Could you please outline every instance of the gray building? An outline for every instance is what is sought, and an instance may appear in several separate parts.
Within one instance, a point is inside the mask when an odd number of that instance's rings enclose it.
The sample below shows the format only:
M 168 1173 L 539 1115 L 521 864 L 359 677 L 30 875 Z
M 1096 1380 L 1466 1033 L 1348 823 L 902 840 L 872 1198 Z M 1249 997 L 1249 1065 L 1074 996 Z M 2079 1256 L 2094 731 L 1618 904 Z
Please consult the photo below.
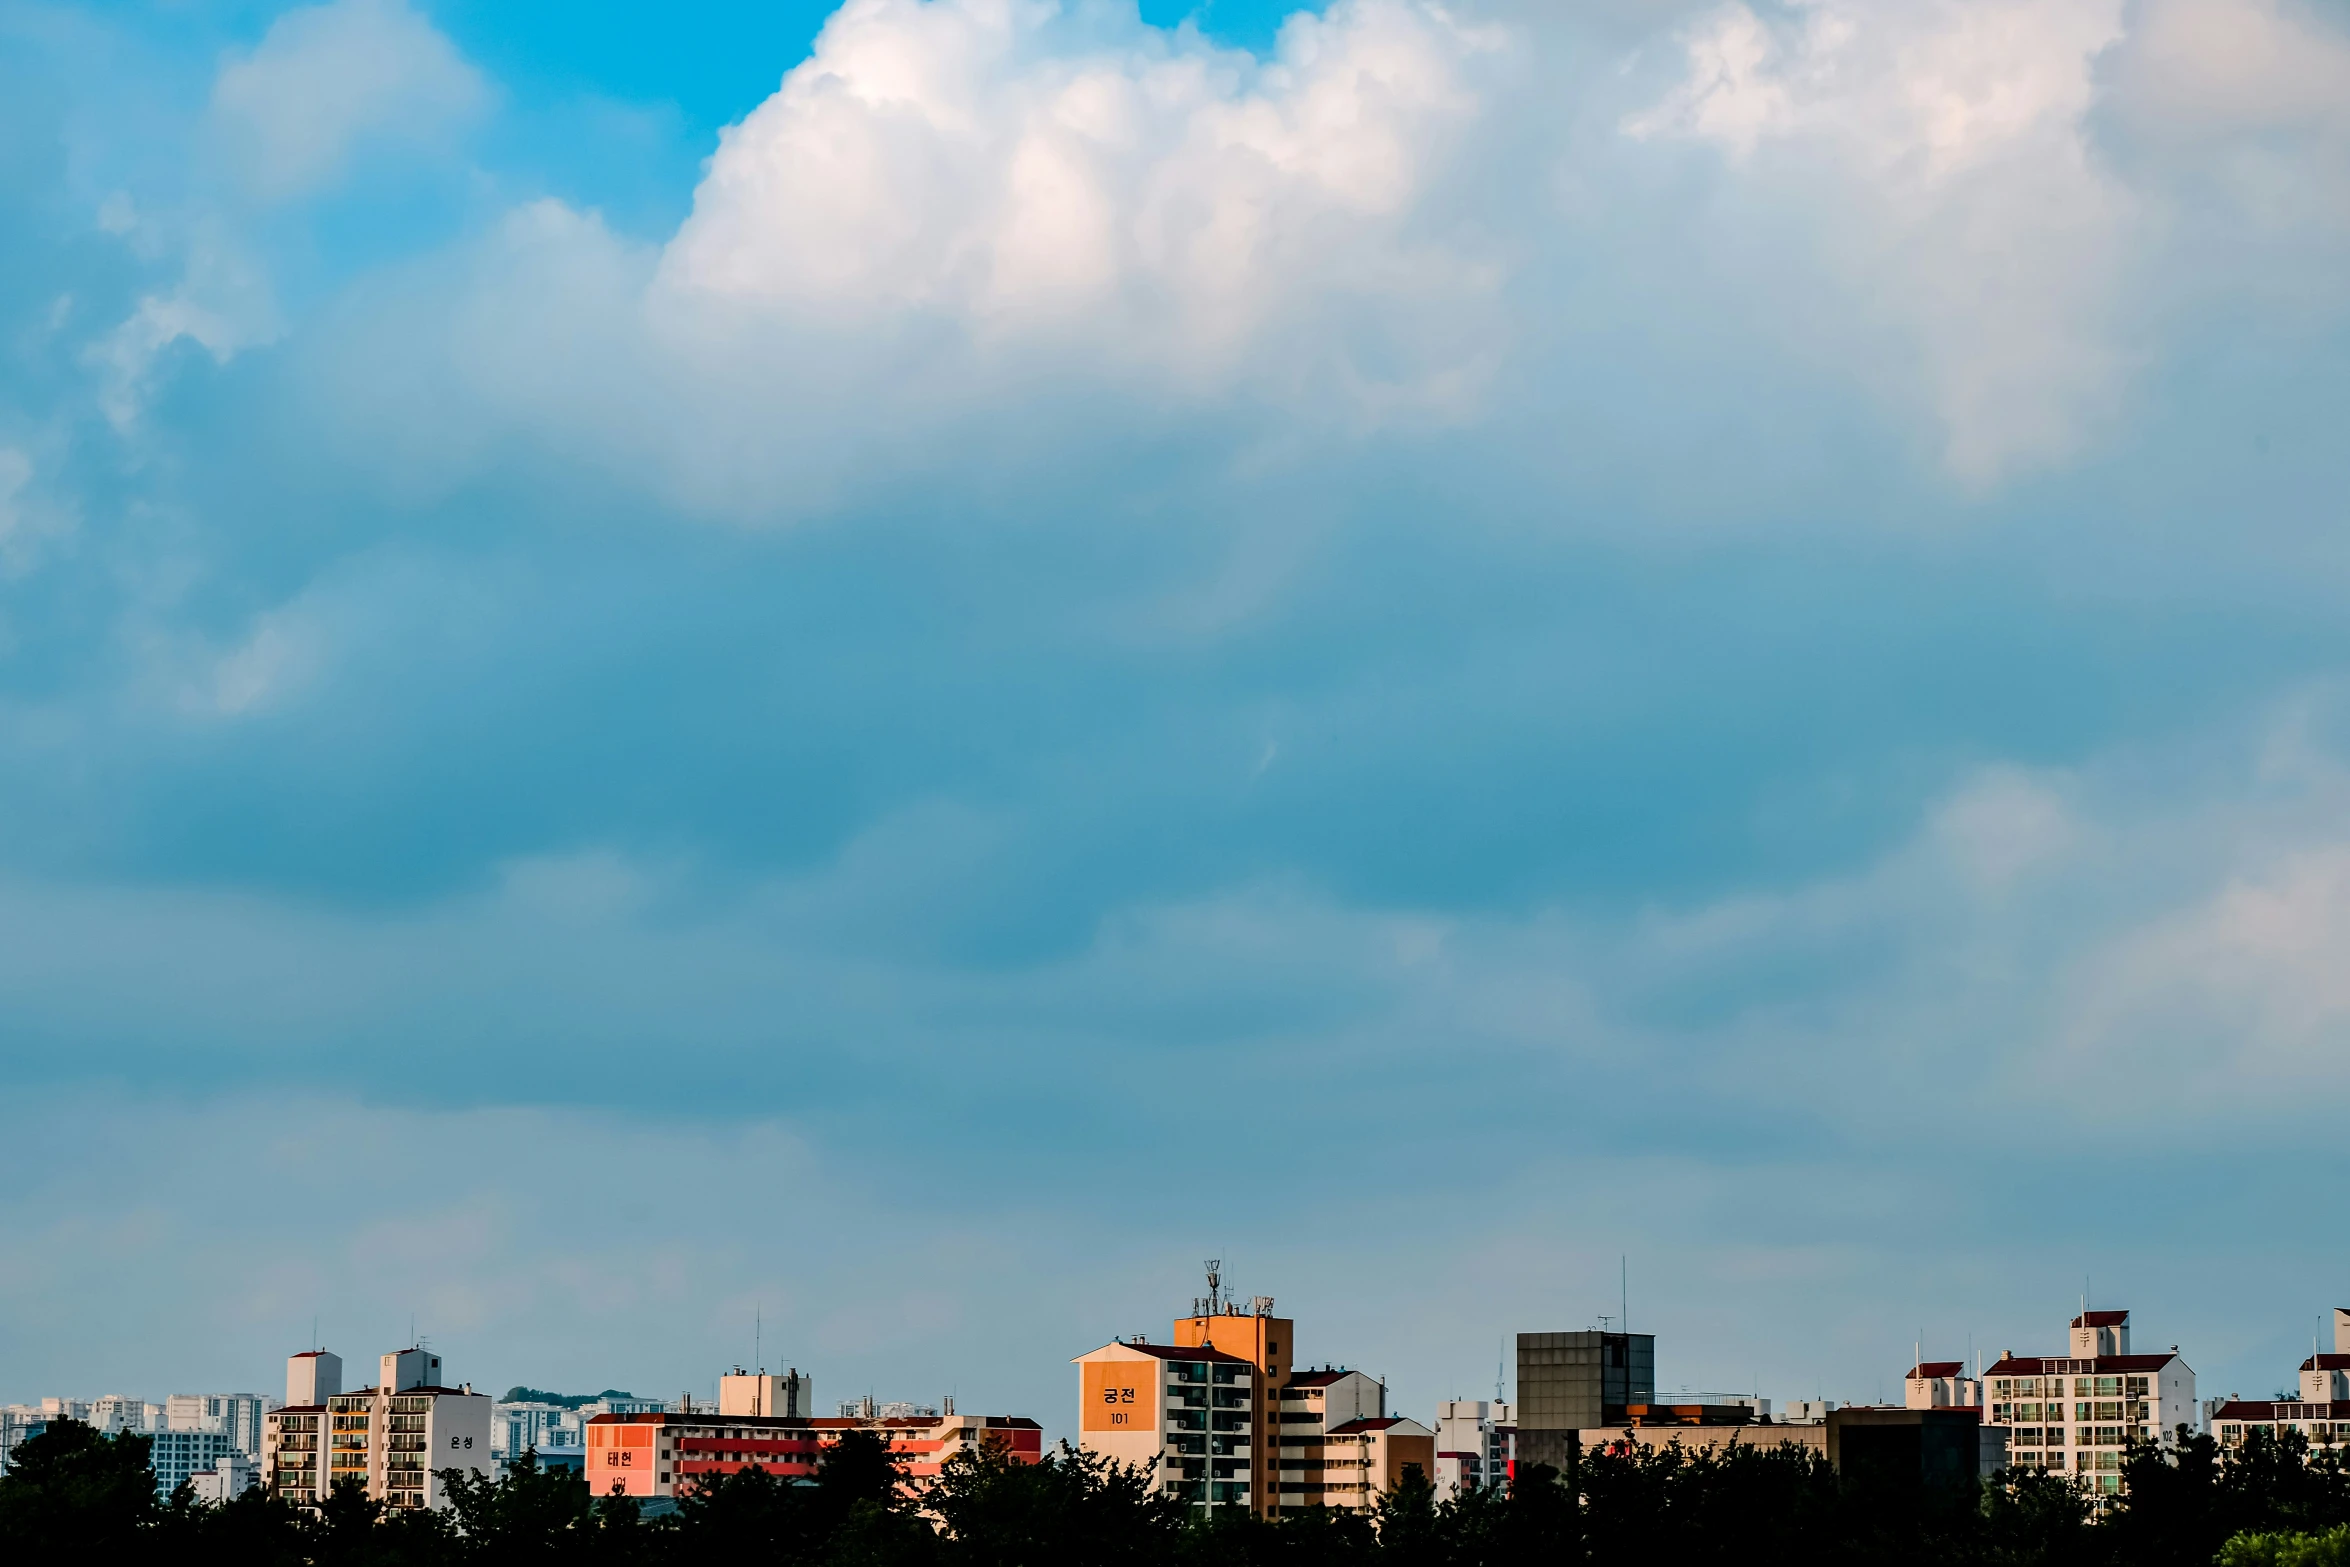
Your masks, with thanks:
M 1527 1465 L 1544 1464 L 1564 1472 L 1576 1458 L 1581 1431 L 1624 1424 L 1628 1406 L 1649 1404 L 1655 1396 L 1654 1336 L 1588 1330 L 1578 1332 L 1520 1333 L 1517 1338 L 1516 1458 L 1522 1472 Z

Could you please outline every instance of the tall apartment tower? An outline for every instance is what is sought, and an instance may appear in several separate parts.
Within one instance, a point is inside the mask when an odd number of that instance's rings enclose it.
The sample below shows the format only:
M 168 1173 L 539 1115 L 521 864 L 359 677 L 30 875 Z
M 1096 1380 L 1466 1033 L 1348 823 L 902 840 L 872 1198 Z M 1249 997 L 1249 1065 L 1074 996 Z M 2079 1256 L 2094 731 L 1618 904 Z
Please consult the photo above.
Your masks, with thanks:
M 1262 1401 L 1253 1386 L 1257 1369 L 1250 1361 L 1214 1348 L 1119 1341 L 1080 1356 L 1080 1446 L 1121 1463 L 1142 1466 L 1154 1491 L 1181 1498 L 1203 1509 L 1243 1507 L 1260 1512 L 1255 1455 L 1249 1436 L 1251 1413 Z
M 441 1357 L 419 1346 L 382 1355 L 379 1385 L 346 1393 L 339 1390 L 340 1360 L 321 1351 L 296 1356 L 289 1363 L 289 1405 L 264 1416 L 264 1482 L 273 1493 L 301 1506 L 319 1506 L 338 1483 L 359 1484 L 371 1498 L 402 1508 L 439 1508 L 447 1503 L 440 1472 L 457 1468 L 485 1476 L 493 1470 L 489 1396 L 440 1384 Z
M 1517 1337 L 1516 1462 L 1522 1467 L 1540 1463 L 1565 1473 L 1579 1456 L 1580 1431 L 1618 1426 L 1626 1421 L 1628 1405 L 1653 1403 L 1655 1386 L 1655 1336 L 1589 1330 L 1578 1332 L 1521 1333 Z
M 1195 1314 L 1172 1323 L 1174 1345 L 1179 1348 L 1209 1348 L 1247 1362 L 1256 1373 L 1249 1381 L 1248 1429 L 1252 1510 L 1261 1515 L 1278 1506 L 1277 1473 L 1277 1415 L 1281 1390 L 1289 1383 L 1294 1345 L 1294 1321 L 1272 1316 L 1272 1297 L 1256 1297 L 1244 1303 L 1224 1296 L 1216 1264 L 1209 1264 L 1209 1294 L 1194 1300 Z

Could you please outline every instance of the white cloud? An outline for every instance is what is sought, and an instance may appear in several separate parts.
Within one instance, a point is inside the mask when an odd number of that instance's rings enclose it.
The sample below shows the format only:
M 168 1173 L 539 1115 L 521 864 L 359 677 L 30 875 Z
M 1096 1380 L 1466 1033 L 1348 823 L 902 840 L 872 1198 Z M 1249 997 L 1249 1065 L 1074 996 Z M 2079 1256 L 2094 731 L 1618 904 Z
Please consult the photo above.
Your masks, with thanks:
M 337 180 L 355 150 L 373 140 L 428 146 L 443 145 L 485 110 L 490 94 L 479 74 L 431 23 L 402 0 L 337 0 L 332 4 L 295 9 L 278 18 L 253 50 L 224 60 L 214 84 L 210 115 L 239 182 L 258 199 L 278 201 L 313 193 Z
M 663 267 L 674 289 L 835 317 L 936 309 L 988 331 L 1039 331 L 1090 339 L 1101 352 L 1185 367 L 1223 364 L 1292 312 L 1326 310 L 1337 300 L 1375 301 L 1417 313 L 1485 286 L 1489 271 L 1414 219 L 1484 106 L 1476 70 L 1501 40 L 1419 0 L 1342 0 L 1325 15 L 1292 17 L 1269 61 L 1142 27 L 1108 7 L 1021 0 L 849 0 L 775 96 L 727 134 Z
M 1740 2 L 1723 7 L 1685 35 L 1686 76 L 1663 100 L 1625 121 L 1626 133 L 1642 140 L 1680 135 L 1721 145 L 1739 164 L 1733 180 L 1769 193 L 1774 206 L 1812 214 L 1819 259 L 1850 290 L 1850 308 L 1914 344 L 1927 400 L 1945 429 L 1945 458 L 1952 471 L 1977 483 L 2069 455 L 2102 418 L 2127 367 L 2111 306 L 2132 234 L 2135 198 L 2097 159 L 2088 132 L 2100 57 L 2124 35 L 2122 0 L 1913 0 L 1886 4 L 1815 0 L 1767 14 Z

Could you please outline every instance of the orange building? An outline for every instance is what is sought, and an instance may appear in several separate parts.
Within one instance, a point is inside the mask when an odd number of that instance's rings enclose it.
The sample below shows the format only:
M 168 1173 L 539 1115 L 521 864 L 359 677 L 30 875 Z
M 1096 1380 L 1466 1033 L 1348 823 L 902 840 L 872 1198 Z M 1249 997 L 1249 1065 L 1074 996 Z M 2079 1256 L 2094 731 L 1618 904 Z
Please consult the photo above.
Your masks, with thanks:
M 785 1479 L 813 1479 L 822 1453 L 851 1429 L 873 1430 L 885 1437 L 903 1472 L 909 1495 L 920 1495 L 956 1454 L 999 1445 L 1016 1461 L 1034 1463 L 1042 1458 L 1042 1431 L 1035 1421 L 1022 1417 L 946 1415 L 874 1418 L 816 1418 L 722 1414 L 706 1411 L 598 1415 L 586 1422 L 585 1471 L 594 1494 L 624 1494 L 641 1498 L 676 1496 L 702 1482 L 756 1466 Z
M 1253 1458 L 1252 1510 L 1261 1515 L 1277 1510 L 1279 1499 L 1275 1467 L 1279 1443 L 1277 1416 L 1281 1389 L 1288 1383 L 1294 1343 L 1294 1322 L 1271 1315 L 1272 1298 L 1258 1296 L 1245 1305 L 1221 1298 L 1217 1276 L 1210 1273 L 1211 1295 L 1195 1301 L 1195 1315 L 1173 1321 L 1173 1344 L 1179 1348 L 1210 1348 L 1248 1363 L 1253 1368 L 1248 1409 L 1249 1450 Z

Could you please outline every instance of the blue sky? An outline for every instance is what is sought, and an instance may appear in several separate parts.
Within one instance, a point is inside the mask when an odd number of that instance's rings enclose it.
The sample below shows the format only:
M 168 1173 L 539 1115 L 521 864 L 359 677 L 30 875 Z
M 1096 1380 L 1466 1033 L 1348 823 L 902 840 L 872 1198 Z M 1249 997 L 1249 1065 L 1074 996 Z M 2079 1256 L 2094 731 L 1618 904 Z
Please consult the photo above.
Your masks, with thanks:
M 1536 6 L 1345 0 L 1321 10 L 954 0 L 685 7 L 337 2 L 329 5 L 0 6 L 0 1042 L 14 1176 L 0 1196 L 0 1397 L 271 1386 L 313 1321 L 347 1357 L 391 1348 L 413 1315 L 461 1378 L 695 1391 L 764 1338 L 832 1396 L 936 1397 L 1068 1423 L 1068 1357 L 1184 1306 L 1203 1257 L 1300 1318 L 1300 1352 L 1385 1372 L 1403 1408 L 1488 1389 L 1505 1336 L 1613 1313 L 1621 1258 L 1668 1385 L 1866 1399 L 1929 1351 L 2047 1346 L 2085 1290 L 2186 1351 L 2208 1394 L 2280 1385 L 2350 1274 L 2303 1218 L 2337 1183 L 2350 904 L 2345 395 L 2350 393 L 2350 27 L 2291 0 Z

